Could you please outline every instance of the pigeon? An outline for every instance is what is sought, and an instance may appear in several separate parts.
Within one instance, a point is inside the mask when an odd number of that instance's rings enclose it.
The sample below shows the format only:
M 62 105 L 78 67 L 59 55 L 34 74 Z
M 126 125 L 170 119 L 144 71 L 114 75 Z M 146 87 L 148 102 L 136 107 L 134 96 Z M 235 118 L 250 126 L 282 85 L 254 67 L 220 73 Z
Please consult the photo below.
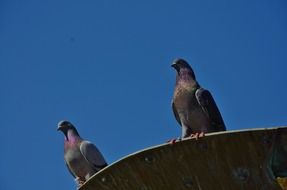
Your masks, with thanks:
M 103 156 L 95 145 L 88 141 L 82 139 L 73 124 L 68 121 L 59 121 L 57 131 L 62 131 L 65 137 L 64 142 L 64 159 L 67 167 L 69 171 L 75 179 L 79 186 L 80 186 L 94 174 L 100 170 L 107 166 L 107 164 Z
M 183 59 L 176 59 L 171 66 L 175 69 L 177 73 L 176 78 L 176 82 L 172 102 L 172 109 L 175 117 L 177 121 L 182 127 L 182 134 L 181 138 L 192 137 L 198 138 L 199 137 L 204 136 L 205 133 L 220 131 L 225 131 L 226 129 L 225 125 L 219 110 L 210 92 L 200 86 L 196 79 L 194 72 L 190 65 Z

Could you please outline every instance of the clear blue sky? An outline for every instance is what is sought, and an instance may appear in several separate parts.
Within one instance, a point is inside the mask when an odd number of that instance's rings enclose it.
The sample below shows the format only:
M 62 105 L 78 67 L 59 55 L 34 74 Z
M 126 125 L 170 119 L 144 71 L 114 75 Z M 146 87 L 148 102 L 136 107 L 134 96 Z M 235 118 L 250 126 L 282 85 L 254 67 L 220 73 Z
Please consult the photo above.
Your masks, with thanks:
M 287 125 L 287 73 L 287 4 L 285 0 L 247 0 L 237 1 L 221 0 L 215 1 L 211 0 L 153 1 L 149 0 L 141 1 L 127 0 L 123 1 L 101 0 L 52 0 L 48 1 L 30 0 L 1 0 L 0 5 L 0 125 L 1 129 L 0 190 L 33 189 L 52 190 L 74 189 L 75 185 L 63 162 L 63 135 L 56 131 L 58 121 L 66 118 L 77 126 L 81 136 L 95 143 L 103 153 L 107 161 L 111 163 L 130 153 L 144 148 L 162 143 L 169 139 L 180 135 L 180 129 L 171 111 L 171 101 L 176 73 L 170 66 L 173 59 L 179 57 L 184 58 L 190 62 L 201 85 L 211 91 L 225 120 L 228 130 Z

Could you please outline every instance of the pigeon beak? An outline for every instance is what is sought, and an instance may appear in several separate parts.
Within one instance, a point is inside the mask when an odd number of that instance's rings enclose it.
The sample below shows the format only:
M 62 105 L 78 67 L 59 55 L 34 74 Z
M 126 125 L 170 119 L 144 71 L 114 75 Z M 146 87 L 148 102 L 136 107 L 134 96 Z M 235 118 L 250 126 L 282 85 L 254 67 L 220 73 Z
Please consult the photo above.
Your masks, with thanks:
M 176 62 L 173 62 L 171 65 L 171 67 L 176 68 Z
M 57 131 L 61 131 L 62 127 L 63 126 L 58 126 L 57 129 Z
M 174 62 L 171 64 L 171 68 L 172 66 L 178 73 L 179 71 L 179 67 L 177 63 L 178 62 Z

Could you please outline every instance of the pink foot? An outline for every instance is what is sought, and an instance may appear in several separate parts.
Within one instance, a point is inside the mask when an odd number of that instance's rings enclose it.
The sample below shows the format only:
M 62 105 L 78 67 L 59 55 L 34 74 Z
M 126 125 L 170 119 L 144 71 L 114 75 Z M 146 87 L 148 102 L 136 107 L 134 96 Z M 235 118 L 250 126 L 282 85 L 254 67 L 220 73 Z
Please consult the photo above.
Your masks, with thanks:
M 78 177 L 76 178 L 75 179 L 75 180 L 78 185 L 79 186 L 81 186 L 86 182 Z
M 165 143 L 168 143 L 172 145 L 176 143 L 177 139 L 172 139 L 170 140 L 169 140 Z
M 181 139 L 180 138 L 176 139 L 173 138 L 173 139 L 167 141 L 166 143 L 168 143 L 172 145 L 179 141 L 181 141 Z
M 197 140 L 200 138 L 205 136 L 205 133 L 203 132 L 197 133 L 199 132 L 195 133 L 192 133 L 190 136 L 190 138 Z

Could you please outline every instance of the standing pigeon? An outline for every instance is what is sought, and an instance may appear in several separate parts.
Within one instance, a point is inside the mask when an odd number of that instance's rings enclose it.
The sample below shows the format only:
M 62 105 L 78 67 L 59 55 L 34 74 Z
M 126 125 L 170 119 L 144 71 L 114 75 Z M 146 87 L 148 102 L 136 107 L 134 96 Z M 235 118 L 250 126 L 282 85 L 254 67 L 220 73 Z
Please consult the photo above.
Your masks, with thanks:
M 80 136 L 73 124 L 68 121 L 59 121 L 57 130 L 63 132 L 65 136 L 64 145 L 64 159 L 69 171 L 73 176 L 79 185 L 81 185 L 87 180 L 94 174 L 103 168 L 107 166 L 107 164 L 104 158 L 95 145 L 88 141 L 83 140 Z
M 205 133 L 227 130 L 218 108 L 211 94 L 207 89 L 201 88 L 199 84 L 196 80 L 195 75 L 191 67 L 185 60 L 181 59 L 176 59 L 171 66 L 177 71 L 176 82 L 172 103 L 172 108 L 176 119 L 182 128 L 182 138 L 191 136 L 195 136 L 195 138 L 198 138 L 199 132 L 202 136 Z

